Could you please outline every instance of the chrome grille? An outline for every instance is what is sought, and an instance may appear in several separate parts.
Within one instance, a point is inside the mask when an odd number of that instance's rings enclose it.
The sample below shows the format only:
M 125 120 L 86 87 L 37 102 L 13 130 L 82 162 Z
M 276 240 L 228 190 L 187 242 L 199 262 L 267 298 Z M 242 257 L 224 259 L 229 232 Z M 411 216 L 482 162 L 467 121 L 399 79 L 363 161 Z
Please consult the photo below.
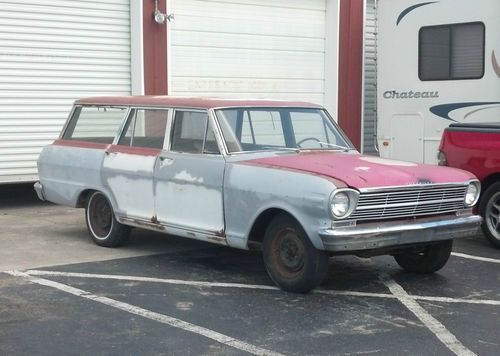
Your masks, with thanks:
M 453 212 L 465 208 L 464 199 L 467 187 L 463 185 L 451 186 L 434 186 L 406 189 L 369 192 L 361 193 L 359 199 L 357 207 L 349 219 L 366 220 L 397 218 L 436 214 Z

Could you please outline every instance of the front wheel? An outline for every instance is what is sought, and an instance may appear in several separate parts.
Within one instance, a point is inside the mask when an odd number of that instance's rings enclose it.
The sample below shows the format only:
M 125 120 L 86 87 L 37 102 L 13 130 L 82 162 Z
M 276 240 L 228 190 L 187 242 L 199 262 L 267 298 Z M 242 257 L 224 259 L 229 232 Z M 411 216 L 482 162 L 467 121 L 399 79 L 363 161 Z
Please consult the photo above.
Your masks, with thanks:
M 105 195 L 100 192 L 94 192 L 87 201 L 86 210 L 86 221 L 89 232 L 94 242 L 98 245 L 106 247 L 116 247 L 125 244 L 128 240 L 130 233 L 130 227 L 121 224 L 116 221 L 112 207 Z
M 263 247 L 263 256 L 267 272 L 276 285 L 286 291 L 298 293 L 307 293 L 316 287 L 322 282 L 326 275 L 328 270 L 328 253 L 315 248 L 310 241 L 305 232 L 297 221 L 288 215 L 283 214 L 275 217 L 271 222 L 265 232 Z
M 483 194 L 479 208 L 479 212 L 483 219 L 482 229 L 485 235 L 490 242 L 490 243 L 499 248 L 500 248 L 500 182 L 497 182 L 489 187 Z
M 451 254 L 453 244 L 453 240 L 447 240 L 432 245 L 426 246 L 420 249 L 413 249 L 394 255 L 396 261 L 405 271 L 413 273 L 428 274 L 433 273 L 444 267 L 448 260 Z

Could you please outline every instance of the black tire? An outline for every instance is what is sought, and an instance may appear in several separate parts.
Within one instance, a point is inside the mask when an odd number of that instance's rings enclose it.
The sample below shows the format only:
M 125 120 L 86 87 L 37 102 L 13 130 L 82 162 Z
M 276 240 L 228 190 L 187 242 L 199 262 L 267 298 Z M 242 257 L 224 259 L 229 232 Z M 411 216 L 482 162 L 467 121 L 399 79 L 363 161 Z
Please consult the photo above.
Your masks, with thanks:
M 481 201 L 479 207 L 479 212 L 483 219 L 482 229 L 486 237 L 490 243 L 500 249 L 500 182 L 497 182 L 488 187 L 481 197 Z
M 95 243 L 100 246 L 107 247 L 116 247 L 124 245 L 128 241 L 131 230 L 129 226 L 122 225 L 116 221 L 112 207 L 105 195 L 100 192 L 93 192 L 87 201 L 85 214 L 88 231 Z
M 451 254 L 453 244 L 453 240 L 447 240 L 424 247 L 420 249 L 413 249 L 394 255 L 396 261 L 405 271 L 413 273 L 428 274 L 436 272 L 445 266 Z
M 278 286 L 285 291 L 299 293 L 307 293 L 319 285 L 325 277 L 328 271 L 328 260 L 329 256 L 327 252 L 318 250 L 313 246 L 305 232 L 298 222 L 290 216 L 285 214 L 280 214 L 273 219 L 267 228 L 265 233 L 263 245 L 263 256 L 266 269 L 270 277 L 274 282 Z

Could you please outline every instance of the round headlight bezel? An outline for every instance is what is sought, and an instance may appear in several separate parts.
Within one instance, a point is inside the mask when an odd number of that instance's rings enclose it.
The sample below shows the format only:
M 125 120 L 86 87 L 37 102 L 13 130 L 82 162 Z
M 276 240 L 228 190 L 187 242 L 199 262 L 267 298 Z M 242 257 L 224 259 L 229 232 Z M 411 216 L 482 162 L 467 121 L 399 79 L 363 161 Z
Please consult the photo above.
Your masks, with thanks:
M 473 207 L 478 201 L 480 196 L 481 190 L 480 182 L 476 180 L 472 181 L 470 181 L 467 187 L 466 192 L 464 198 L 464 205 L 467 207 Z M 472 194 L 472 196 L 469 195 Z M 471 199 L 468 198 L 473 198 Z
M 331 195 L 329 202 L 329 212 L 331 217 L 336 220 L 346 219 L 353 213 L 356 208 L 359 197 L 359 192 L 353 189 L 347 188 L 342 188 L 334 191 Z M 336 199 L 340 205 L 342 199 L 347 202 L 347 206 L 343 209 L 339 210 L 334 208 L 334 204 L 336 204 Z

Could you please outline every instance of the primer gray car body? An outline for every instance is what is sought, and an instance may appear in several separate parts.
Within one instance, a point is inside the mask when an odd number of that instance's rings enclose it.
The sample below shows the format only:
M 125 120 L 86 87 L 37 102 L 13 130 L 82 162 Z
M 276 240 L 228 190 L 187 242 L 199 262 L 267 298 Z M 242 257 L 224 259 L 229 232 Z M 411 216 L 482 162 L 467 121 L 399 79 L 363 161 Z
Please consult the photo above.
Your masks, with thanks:
M 115 218 L 121 224 L 159 231 L 164 233 L 207 241 L 243 249 L 259 246 L 267 225 L 276 214 L 286 212 L 299 223 L 316 249 L 337 252 L 377 254 L 375 250 L 474 235 L 481 220 L 472 213 L 472 204 L 464 201 L 470 185 L 476 183 L 474 176 L 462 170 L 386 160 L 359 155 L 332 120 L 329 127 L 336 131 L 336 142 L 327 132 L 325 143 L 307 136 L 307 119 L 311 110 L 325 119 L 329 117 L 322 107 L 309 103 L 178 98 L 145 96 L 141 97 L 107 97 L 78 100 L 59 139 L 42 151 L 38 163 L 40 181 L 34 185 L 41 199 L 72 207 L 84 207 L 91 192 L 102 192 L 110 201 Z M 303 137 L 294 147 L 260 146 L 247 135 L 247 140 L 260 149 L 234 151 L 226 132 L 228 126 L 221 109 L 247 110 L 250 119 L 249 107 L 254 115 L 253 127 L 235 128 L 242 142 L 242 129 L 257 135 L 256 130 L 267 131 L 259 117 L 272 118 L 270 129 L 286 131 L 293 113 L 296 117 L 295 131 L 305 130 Z M 348 215 L 340 218 L 332 214 L 332 197 L 343 190 L 349 193 Z M 176 122 L 183 122 L 182 127 L 175 129 Z M 278 136 L 266 137 L 272 141 Z

